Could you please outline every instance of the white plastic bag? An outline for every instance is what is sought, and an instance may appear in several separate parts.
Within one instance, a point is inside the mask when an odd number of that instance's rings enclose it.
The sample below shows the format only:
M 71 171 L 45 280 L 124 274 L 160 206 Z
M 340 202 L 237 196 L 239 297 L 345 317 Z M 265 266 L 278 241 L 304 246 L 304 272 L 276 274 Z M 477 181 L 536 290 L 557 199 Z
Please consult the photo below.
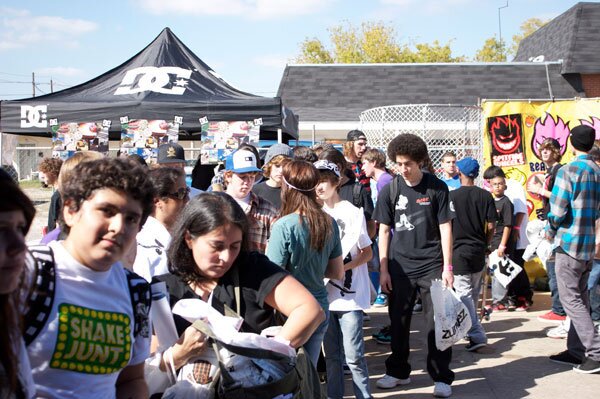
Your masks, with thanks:
M 497 249 L 489 255 L 489 267 L 492 272 L 494 276 L 502 286 L 506 288 L 511 281 L 521 272 L 522 268 L 505 255 L 505 256 L 501 258 L 498 256 Z
M 472 325 L 467 308 L 455 292 L 450 288 L 444 287 L 441 280 L 433 280 L 431 287 L 431 295 L 434 313 L 435 331 L 436 345 L 439 350 L 445 350 L 461 339 L 466 336 Z

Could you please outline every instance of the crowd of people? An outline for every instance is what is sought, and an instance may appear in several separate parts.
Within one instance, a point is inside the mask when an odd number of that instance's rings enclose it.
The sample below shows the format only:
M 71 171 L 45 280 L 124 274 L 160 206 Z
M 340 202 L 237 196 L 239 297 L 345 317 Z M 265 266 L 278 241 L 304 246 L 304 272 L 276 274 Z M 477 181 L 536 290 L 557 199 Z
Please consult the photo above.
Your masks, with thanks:
M 451 368 L 452 349 L 437 349 L 431 287 L 434 279 L 456 292 L 468 310 L 472 325 L 466 336 L 466 350 L 476 352 L 488 343 L 478 307 L 481 288 L 491 277 L 492 301 L 486 312 L 528 311 L 534 297 L 524 265 L 529 214 L 522 185 L 507 178 L 501 168 L 492 165 L 483 172 L 484 187 L 477 187 L 480 165 L 472 156 L 459 159 L 451 151 L 443 155 L 438 179 L 425 142 L 415 134 L 400 134 L 388 144 L 387 153 L 368 147 L 365 133 L 353 129 L 341 151 L 329 144 L 291 148 L 284 143 L 271 146 L 262 165 L 257 149 L 247 144 L 230 154 L 206 191 L 186 185 L 184 148 L 174 142 L 162 145 L 156 166 L 134 157 L 108 158 L 93 152 L 82 152 L 65 161 L 44 158 L 39 167 L 44 184 L 54 187 L 46 234 L 39 245 L 26 245 L 25 238 L 35 216 L 34 204 L 8 175 L 0 174 L 0 267 L 3 277 L 0 281 L 0 397 L 114 397 L 143 398 L 163 393 L 148 390 L 150 358 L 154 373 L 169 375 L 204 386 L 217 378 L 206 354 L 216 350 L 208 333 L 174 311 L 171 318 L 179 338 L 171 343 L 158 338 L 150 316 L 154 284 L 164 284 L 171 309 L 189 298 L 204 302 L 222 314 L 242 317 L 240 332 L 259 334 L 269 331 L 272 339 L 306 355 L 305 382 L 312 381 L 306 369 L 321 371 L 323 377 L 313 382 L 329 398 L 343 398 L 345 373 L 350 373 L 355 398 L 372 398 L 363 331 L 366 311 L 372 306 L 387 306 L 390 324 L 376 334 L 376 340 L 391 345 L 384 376 L 376 381 L 377 388 L 388 389 L 411 383 L 410 345 L 411 323 L 417 306 L 422 306 L 427 346 L 426 369 L 434 384 L 433 396 L 450 398 L 455 375 Z M 537 217 L 545 224 L 545 238 L 556 249 L 546 262 L 553 307 L 540 320 L 558 324 L 554 335 L 567 337 L 566 351 L 550 356 L 550 360 L 573 366 L 576 372 L 600 373 L 599 297 L 600 257 L 600 156 L 593 129 L 582 125 L 571 130 L 572 163 L 560 165 L 560 144 L 549 138 L 538 149 L 546 168 L 545 181 L 531 180 L 526 190 L 542 199 L 543 206 Z M 491 252 L 522 267 L 505 286 L 485 266 Z M 298 385 L 287 397 L 314 397 Z

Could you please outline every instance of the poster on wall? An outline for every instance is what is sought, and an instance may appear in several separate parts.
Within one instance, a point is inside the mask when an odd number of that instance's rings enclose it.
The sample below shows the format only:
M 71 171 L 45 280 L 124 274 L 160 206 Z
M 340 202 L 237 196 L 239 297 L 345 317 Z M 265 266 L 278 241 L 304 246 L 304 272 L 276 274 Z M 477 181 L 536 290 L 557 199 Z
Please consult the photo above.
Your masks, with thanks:
M 109 132 L 111 121 L 107 120 L 100 122 L 77 122 L 61 123 L 56 119 L 51 119 L 50 121 L 52 140 L 52 156 L 63 160 L 68 158 L 78 151 L 95 151 L 107 154 L 108 150 Z
M 217 122 L 209 121 L 205 118 L 201 118 L 202 127 L 201 140 L 201 164 L 205 165 L 216 164 L 223 161 L 230 154 L 238 148 L 244 143 L 258 145 L 259 139 L 260 127 L 262 124 L 262 119 L 257 119 L 253 121 L 223 121 Z
M 178 141 L 179 128 L 182 122 L 182 118 L 176 116 L 172 122 L 164 120 L 130 119 L 127 117 L 121 117 L 121 135 L 120 150 L 122 155 L 130 155 L 135 154 L 141 156 L 149 163 L 156 163 L 158 148 L 161 144 Z
M 594 100 L 578 99 L 549 102 L 506 101 L 502 102 L 484 101 L 482 104 L 484 121 L 484 154 L 485 166 L 496 165 L 502 167 L 508 178 L 517 181 L 525 190 L 530 180 L 545 181 L 545 166 L 542 161 L 539 146 L 547 138 L 556 139 L 561 145 L 562 164 L 570 162 L 573 156 L 569 140 L 571 129 L 582 124 L 592 126 L 596 131 L 596 140 L 600 140 L 600 102 Z M 535 211 L 542 207 L 541 198 L 534 193 L 527 192 L 527 202 L 530 219 L 537 217 Z

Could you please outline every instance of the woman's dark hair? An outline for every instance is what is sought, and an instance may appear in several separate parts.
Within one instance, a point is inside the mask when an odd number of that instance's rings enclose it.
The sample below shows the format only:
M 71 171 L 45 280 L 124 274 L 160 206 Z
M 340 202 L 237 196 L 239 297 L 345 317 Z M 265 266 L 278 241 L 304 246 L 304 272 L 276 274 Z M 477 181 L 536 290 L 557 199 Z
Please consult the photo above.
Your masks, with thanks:
M 321 179 L 318 170 L 310 163 L 305 161 L 295 160 L 286 164 L 283 168 L 282 173 L 284 180 L 282 187 L 282 198 L 281 217 L 295 212 L 299 213 L 300 222 L 308 227 L 310 239 L 310 246 L 317 251 L 321 251 L 327 241 L 331 236 L 333 231 L 331 218 L 321 207 L 317 202 L 315 189 Z
M 21 307 L 19 303 L 20 294 L 19 289 L 12 293 L 0 294 L 0 338 L 0 360 L 8 385 L 8 391 L 9 395 L 17 390 L 18 382 L 18 354 L 14 352 L 18 346 L 15 343 L 21 338 L 21 325 L 18 310 Z M 25 218 L 26 224 L 23 233 L 25 236 L 30 229 L 35 213 L 35 208 L 32 202 L 28 197 L 8 175 L 3 173 L 0 177 L 0 209 L 3 211 L 21 211 Z
M 314 150 L 309 147 L 305 146 L 297 146 L 292 149 L 293 155 L 293 159 L 296 160 L 303 160 L 308 162 L 313 163 L 317 160 L 317 156 Z
M 240 228 L 242 232 L 242 240 L 241 251 L 246 251 L 248 247 L 247 241 L 248 225 L 248 220 L 243 210 L 233 198 L 225 193 L 215 192 L 207 192 L 194 197 L 186 204 L 173 229 L 172 240 L 167 252 L 169 263 L 168 267 L 171 274 L 179 276 L 187 284 L 204 280 L 205 276 L 200 273 L 194 260 L 192 250 L 188 247 L 185 239 L 187 232 L 193 239 L 209 233 L 220 227 L 231 224 Z
M 127 159 L 138 164 L 143 167 L 147 169 L 148 165 L 146 161 L 143 157 L 138 154 L 131 154 L 129 155 L 128 155 Z
M 104 158 L 80 163 L 72 170 L 65 182 L 61 181 L 61 196 L 64 206 L 68 206 L 72 211 L 78 211 L 84 201 L 92 197 L 97 190 L 106 189 L 112 189 L 125 193 L 133 199 L 139 201 L 142 206 L 142 217 L 140 221 L 140 227 L 144 224 L 147 218 L 153 210 L 155 190 L 150 180 L 146 169 L 126 159 L 120 158 Z M 64 222 L 63 218 L 59 218 L 61 230 L 68 235 L 70 227 Z
M 348 167 L 348 163 L 345 158 L 343 154 L 339 151 L 335 149 L 330 150 L 322 151 L 319 156 L 319 160 L 326 160 L 333 163 L 337 165 L 341 174 L 345 173 L 345 171 Z
M 164 198 L 173 193 L 173 189 L 175 185 L 176 181 L 184 176 L 184 172 L 180 169 L 164 167 L 165 168 L 161 168 L 153 169 L 148 172 L 148 176 L 155 190 L 155 198 Z
M 388 157 L 392 162 L 396 162 L 396 156 L 404 156 L 408 157 L 413 161 L 421 165 L 428 157 L 428 151 L 426 143 L 417 135 L 407 133 L 405 134 L 401 134 L 395 137 L 389 144 L 387 150 Z
M 490 166 L 485 170 L 483 175 L 483 179 L 488 180 L 495 179 L 493 178 L 499 177 L 506 178 L 504 171 L 498 166 L 494 165 L 493 165 L 491 166 Z

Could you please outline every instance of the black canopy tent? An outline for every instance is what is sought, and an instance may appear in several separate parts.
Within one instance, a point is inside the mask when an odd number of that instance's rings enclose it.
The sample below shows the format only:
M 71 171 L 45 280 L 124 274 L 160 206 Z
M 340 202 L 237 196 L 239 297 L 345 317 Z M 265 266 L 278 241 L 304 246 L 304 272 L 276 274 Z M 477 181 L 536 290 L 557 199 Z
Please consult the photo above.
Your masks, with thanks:
M 200 118 L 207 117 L 209 121 L 249 121 L 262 117 L 261 139 L 277 140 L 277 131 L 281 128 L 284 141 L 298 138 L 298 121 L 293 112 L 283 106 L 280 97 L 269 98 L 245 93 L 230 86 L 178 39 L 169 28 L 165 28 L 148 46 L 123 64 L 90 81 L 55 93 L 27 99 L 0 102 L 0 131 L 4 133 L 35 136 L 50 136 L 50 119 L 57 118 L 59 123 L 111 120 L 110 135 L 111 140 L 120 140 L 120 117 L 126 116 L 130 119 L 161 119 L 172 121 L 175 115 L 183 118 L 179 140 L 199 139 L 201 128 Z

